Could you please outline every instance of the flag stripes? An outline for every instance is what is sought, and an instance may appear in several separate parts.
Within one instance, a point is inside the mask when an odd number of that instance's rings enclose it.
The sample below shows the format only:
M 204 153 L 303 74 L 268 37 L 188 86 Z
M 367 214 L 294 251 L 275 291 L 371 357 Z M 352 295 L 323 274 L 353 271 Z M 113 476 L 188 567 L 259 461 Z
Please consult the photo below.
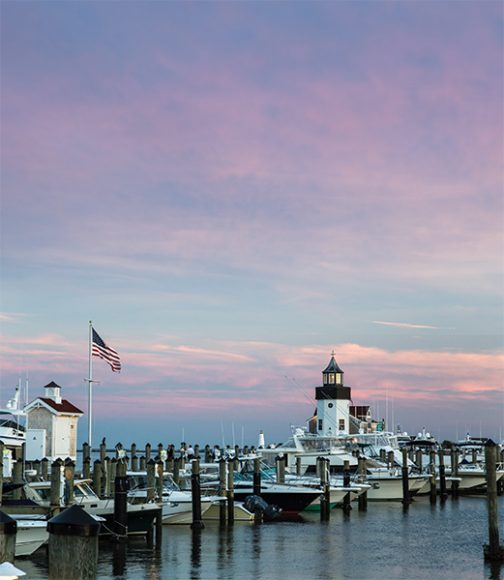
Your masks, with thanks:
M 120 372 L 121 368 L 120 358 L 117 352 L 113 349 L 107 346 L 98 334 L 93 327 L 92 332 L 92 355 L 100 358 L 106 361 L 110 366 L 113 372 Z

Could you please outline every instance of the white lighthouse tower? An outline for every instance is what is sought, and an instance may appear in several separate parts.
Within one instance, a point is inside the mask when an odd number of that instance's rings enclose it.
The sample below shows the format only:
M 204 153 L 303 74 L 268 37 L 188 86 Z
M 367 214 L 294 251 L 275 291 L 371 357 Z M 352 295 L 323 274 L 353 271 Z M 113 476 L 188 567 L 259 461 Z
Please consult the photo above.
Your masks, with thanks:
M 323 385 L 315 389 L 316 393 L 317 407 L 317 434 L 321 436 L 344 435 L 349 434 L 350 426 L 350 411 L 351 391 L 350 387 L 344 386 L 343 377 L 344 373 L 335 360 L 333 352 L 328 366 L 322 371 L 323 379 Z

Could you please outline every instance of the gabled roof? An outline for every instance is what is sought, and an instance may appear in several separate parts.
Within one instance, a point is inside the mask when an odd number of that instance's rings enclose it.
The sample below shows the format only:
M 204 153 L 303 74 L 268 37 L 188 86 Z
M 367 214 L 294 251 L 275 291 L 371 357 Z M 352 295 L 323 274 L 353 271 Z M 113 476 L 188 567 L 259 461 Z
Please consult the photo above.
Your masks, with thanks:
M 37 402 L 42 402 L 44 406 L 49 407 L 49 411 L 56 413 L 67 413 L 65 414 L 83 415 L 84 413 L 74 405 L 67 400 L 62 399 L 61 403 L 57 403 L 52 399 L 44 397 L 39 397 L 31 402 L 25 409 L 28 410 L 35 407 Z

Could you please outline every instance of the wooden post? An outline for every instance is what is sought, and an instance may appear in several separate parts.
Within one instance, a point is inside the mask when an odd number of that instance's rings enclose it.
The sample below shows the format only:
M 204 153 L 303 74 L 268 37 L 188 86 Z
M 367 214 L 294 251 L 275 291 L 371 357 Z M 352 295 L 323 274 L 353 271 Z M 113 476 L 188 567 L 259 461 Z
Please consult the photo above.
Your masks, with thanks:
M 147 464 L 151 458 L 151 444 L 149 443 L 148 442 L 145 446 L 145 457 Z
M 504 561 L 504 546 L 500 546 L 499 535 L 498 513 L 497 502 L 497 484 L 496 480 L 497 446 L 493 441 L 489 440 L 485 446 L 486 481 L 487 489 L 488 522 L 489 532 L 489 544 L 484 546 L 484 556 L 486 560 L 497 561 L 501 562 Z
M 86 458 L 83 462 L 83 467 L 82 474 L 84 479 L 90 479 L 91 477 L 91 469 L 90 465 L 91 461 L 90 457 L 86 457 Z
M 438 468 L 439 473 L 440 487 L 440 498 L 442 502 L 446 500 L 447 496 L 446 481 L 446 476 L 444 458 L 444 449 L 440 448 L 438 452 L 439 470 Z
M 82 448 L 82 453 L 83 463 L 84 463 L 86 459 L 91 459 L 91 454 L 90 445 L 86 442 L 84 442 Z
M 98 535 L 101 524 L 94 519 L 88 512 L 78 505 L 73 505 L 48 521 L 47 527 L 49 534 L 49 580 L 91 580 L 97 578 L 98 550 Z
M 259 456 L 254 459 L 254 463 L 253 486 L 253 495 L 261 496 L 261 477 L 260 460 Z
M 205 463 L 211 463 L 213 460 L 212 452 L 210 446 L 211 445 L 206 444 L 204 450 L 204 454 L 205 460 L 204 458 Z
M 229 460 L 228 465 L 228 470 L 227 474 L 228 478 L 227 485 L 227 505 L 228 525 L 234 525 L 234 479 L 233 462 Z
M 162 502 L 163 498 L 164 480 L 164 462 L 160 459 L 156 464 L 156 493 L 158 502 Z
M 277 483 L 284 484 L 285 482 L 285 456 L 277 456 L 276 459 L 276 477 Z
M 386 451 L 384 448 L 380 448 L 379 452 L 380 458 L 380 459 L 382 462 L 386 462 L 387 460 Z
M 52 515 L 60 511 L 61 503 L 61 468 L 63 463 L 61 459 L 57 458 L 51 465 L 51 476 L 50 499 L 50 507 Z
M 322 492 L 320 499 L 320 517 L 321 521 L 328 521 L 330 517 L 329 493 L 328 474 L 326 463 L 326 459 L 323 457 L 317 457 L 318 470 L 320 478 L 320 484 Z
M 114 525 L 115 541 L 123 541 L 127 539 L 128 529 L 127 504 L 127 488 L 126 463 L 121 460 L 118 462 L 113 460 L 115 468 L 114 473 Z
M 103 497 L 111 497 L 111 488 L 114 484 L 114 482 L 110 480 L 109 473 L 109 467 L 111 460 L 107 455 L 102 464 L 102 481 Z
M 343 468 L 343 483 L 344 487 L 350 487 L 350 464 L 349 460 L 345 460 Z M 349 514 L 351 510 L 351 501 L 350 494 L 347 493 L 344 498 L 343 503 L 343 509 L 345 514 Z
M 94 461 L 93 468 L 93 488 L 98 497 L 102 498 L 102 468 L 101 461 L 98 459 Z
M 23 483 L 23 460 L 19 457 L 17 452 L 15 462 L 13 468 L 13 483 L 19 484 Z M 21 499 L 21 488 L 13 490 L 13 499 Z
M 415 462 L 420 474 L 423 473 L 423 453 L 421 449 L 417 449 L 416 454 L 416 458 Z
M 15 549 L 17 528 L 17 524 L 15 520 L 7 514 L 1 511 L 0 512 L 0 562 L 8 562 L 13 563 L 15 556 Z
M 430 503 L 435 504 L 437 499 L 436 476 L 436 452 L 432 448 L 429 454 L 430 476 Z
M 115 481 L 117 473 L 117 466 L 118 462 L 115 457 L 108 462 L 107 469 L 106 491 L 105 493 L 106 497 L 114 497 L 116 485 Z
M 142 472 L 146 470 L 146 464 L 147 462 L 145 456 L 141 456 L 139 460 L 140 466 L 140 471 L 142 471 Z
M 131 469 L 134 473 L 138 471 L 138 458 L 136 454 L 136 444 L 132 442 L 130 450 L 131 462 Z
M 155 460 L 151 459 L 147 462 L 146 469 L 147 473 L 146 477 L 147 481 L 147 501 L 150 502 L 155 500 L 156 492 L 156 465 Z
M 64 463 L 64 505 L 67 506 L 74 504 L 74 489 L 75 467 L 75 463 L 69 458 L 67 458 Z
M 459 455 L 458 449 L 452 448 L 451 453 L 451 477 L 458 477 L 458 473 Z M 459 481 L 452 479 L 451 487 L 452 495 L 452 499 L 458 498 L 459 492 Z
M 99 457 L 102 465 L 104 464 L 106 456 L 106 440 L 104 437 L 101 443 L 100 442 L 99 451 Z
M 389 469 L 393 469 L 393 468 L 395 464 L 395 458 L 394 453 L 393 451 L 389 451 L 387 454 L 387 462 Z
M 41 461 L 41 476 L 44 481 L 47 481 L 49 477 L 49 459 L 45 456 Z M 2 456 L 3 458 L 3 453 Z
M 367 470 L 366 459 L 365 457 L 359 457 L 358 462 L 358 467 L 360 476 L 358 480 L 362 483 L 365 483 Z M 359 511 L 367 511 L 367 490 L 359 494 L 358 499 L 358 507 Z
M 182 461 L 182 457 L 179 457 L 174 459 L 173 478 L 174 481 L 178 486 L 180 482 L 180 466 Z
M 227 498 L 227 480 L 226 465 L 226 461 L 222 456 L 219 460 L 219 496 Z M 219 501 L 219 520 L 221 525 L 224 525 L 226 522 L 226 501 Z
M 201 507 L 200 471 L 200 463 L 198 459 L 193 459 L 192 462 L 191 487 L 192 493 L 192 520 L 191 529 L 198 529 L 200 530 L 204 528 L 204 524 L 202 520 Z
M 411 498 L 409 490 L 408 467 L 408 451 L 404 446 L 402 449 L 402 485 L 403 497 L 402 502 L 405 507 L 411 503 Z

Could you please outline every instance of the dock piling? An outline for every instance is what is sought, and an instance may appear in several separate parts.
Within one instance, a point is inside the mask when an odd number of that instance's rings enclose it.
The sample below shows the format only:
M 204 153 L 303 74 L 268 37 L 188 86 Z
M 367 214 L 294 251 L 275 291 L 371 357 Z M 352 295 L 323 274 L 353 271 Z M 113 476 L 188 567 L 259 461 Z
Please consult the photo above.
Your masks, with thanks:
M 504 546 L 500 545 L 499 534 L 497 499 L 496 465 L 497 461 L 497 445 L 490 439 L 485 446 L 486 479 L 487 489 L 488 523 L 489 531 L 489 544 L 484 546 L 484 558 L 491 561 L 498 562 L 504 561 Z
M 201 498 L 200 475 L 200 464 L 199 459 L 193 459 L 192 462 L 191 484 L 192 496 L 192 518 L 191 529 L 195 530 L 196 529 L 200 530 L 204 528 L 204 524 L 202 520 L 201 507 Z
M 227 505 L 228 525 L 234 525 L 234 480 L 233 461 L 228 461 L 227 484 Z
M 7 514 L 1 511 L 0 512 L 0 562 L 5 562 L 5 561 L 13 563 L 15 556 L 15 545 L 16 541 L 17 525 L 16 521 Z
M 77 505 L 73 505 L 48 521 L 47 527 L 49 534 L 49 580 L 93 580 L 97 578 L 98 548 L 98 535 L 101 524 L 97 521 L 81 507 Z
M 402 453 L 402 488 L 403 496 L 402 500 L 403 506 L 407 507 L 411 502 L 411 498 L 409 490 L 409 485 L 408 452 L 407 448 L 403 446 Z

